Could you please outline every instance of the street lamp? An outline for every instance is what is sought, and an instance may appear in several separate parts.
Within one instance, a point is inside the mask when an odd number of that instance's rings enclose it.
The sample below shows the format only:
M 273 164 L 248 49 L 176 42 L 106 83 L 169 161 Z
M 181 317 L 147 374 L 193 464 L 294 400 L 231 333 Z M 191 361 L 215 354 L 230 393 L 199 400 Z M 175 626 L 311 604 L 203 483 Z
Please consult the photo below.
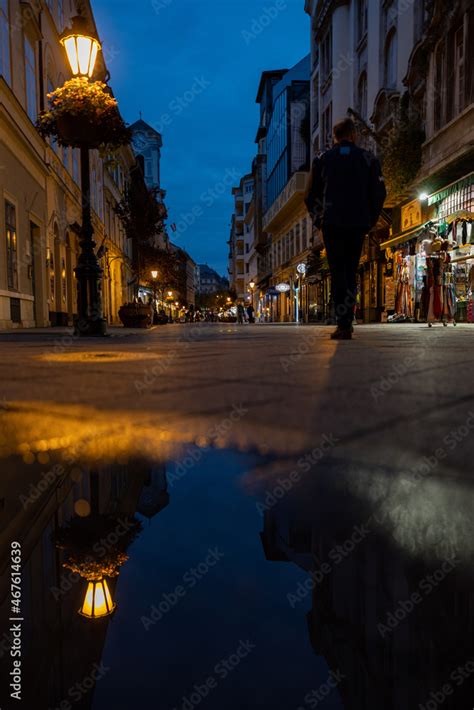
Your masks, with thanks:
M 116 607 L 112 599 L 107 582 L 104 578 L 98 581 L 91 581 L 89 582 L 85 597 L 79 613 L 83 616 L 90 619 L 101 618 L 112 614 Z
M 103 272 L 95 252 L 94 232 L 92 224 L 91 205 L 90 166 L 89 146 L 83 142 L 80 146 L 81 167 L 82 205 L 82 224 L 80 234 L 80 251 L 75 272 L 78 283 L 78 314 L 75 320 L 75 334 L 81 336 L 106 336 L 106 321 L 103 316 L 102 294 L 101 289 Z M 65 49 L 73 76 L 90 79 L 93 74 L 99 50 L 101 49 L 100 43 L 84 17 L 77 16 L 72 19 L 72 27 L 62 33 L 60 40 Z
M 171 323 L 172 321 L 172 310 L 173 294 L 173 290 L 172 292 L 171 290 L 167 292 L 169 307 L 169 317 Z
M 157 322 L 157 285 L 158 271 L 156 270 L 152 270 L 151 273 L 152 278 L 153 282 L 153 317 L 154 323 Z
M 254 307 L 254 292 L 256 284 L 254 280 L 253 279 L 249 282 L 249 286 L 251 294 L 251 303 L 253 309 Z
M 100 43 L 92 31 L 86 18 L 80 15 L 78 15 L 72 18 L 72 24 L 71 28 L 67 28 L 60 36 L 60 41 L 66 51 L 73 75 L 90 79 L 93 75 L 98 53 L 101 49 Z

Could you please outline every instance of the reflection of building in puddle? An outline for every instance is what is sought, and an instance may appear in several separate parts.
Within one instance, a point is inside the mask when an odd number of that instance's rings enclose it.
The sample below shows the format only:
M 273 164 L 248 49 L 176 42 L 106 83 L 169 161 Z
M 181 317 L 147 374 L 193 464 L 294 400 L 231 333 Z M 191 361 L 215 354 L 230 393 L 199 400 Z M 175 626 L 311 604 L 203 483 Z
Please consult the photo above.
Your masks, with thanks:
M 165 467 L 140 461 L 124 465 L 95 466 L 78 464 L 71 468 L 56 468 L 52 461 L 47 467 L 11 458 L 2 462 L 2 476 L 0 480 L 0 498 L 4 498 L 4 508 L 1 513 L 0 643 L 1 689 L 9 688 L 8 674 L 11 668 L 9 628 L 10 608 L 10 547 L 12 541 L 20 541 L 22 551 L 22 596 L 21 601 L 23 657 L 22 661 L 23 699 L 25 706 L 39 710 L 60 707 L 63 700 L 78 708 L 90 708 L 93 684 L 105 672 L 100 663 L 110 617 L 94 618 L 85 601 L 90 584 L 75 568 L 85 569 L 83 559 L 72 545 L 69 531 L 77 526 L 79 542 L 98 526 L 98 539 L 84 542 L 84 549 L 91 549 L 90 564 L 85 574 L 93 574 L 95 567 L 105 570 L 104 577 L 112 606 L 117 594 L 117 578 L 109 578 L 111 557 L 116 550 L 128 547 L 132 539 L 123 534 L 133 524 L 140 530 L 136 513 L 151 518 L 169 503 Z M 41 476 L 42 471 L 55 471 L 53 476 Z M 85 618 L 78 613 L 80 609 L 87 612 Z M 72 561 L 68 569 L 63 563 Z
M 353 499 L 346 490 L 334 488 L 323 475 L 317 482 L 315 478 L 290 491 L 264 513 L 264 524 L 261 536 L 266 558 L 271 561 L 292 562 L 309 573 L 307 579 L 288 591 L 288 603 L 303 613 L 311 606 L 307 616 L 309 635 L 314 651 L 325 658 L 332 671 L 345 676 L 338 688 L 345 710 L 392 710 L 439 707 L 441 695 L 443 708 L 454 710 L 472 706 L 472 686 L 474 663 L 474 597 L 472 568 L 466 566 L 469 561 L 455 556 L 434 558 L 431 545 L 425 559 L 417 539 L 416 557 L 387 530 L 383 516 L 380 524 L 376 508 Z M 453 507 L 450 514 L 455 518 L 458 511 Z

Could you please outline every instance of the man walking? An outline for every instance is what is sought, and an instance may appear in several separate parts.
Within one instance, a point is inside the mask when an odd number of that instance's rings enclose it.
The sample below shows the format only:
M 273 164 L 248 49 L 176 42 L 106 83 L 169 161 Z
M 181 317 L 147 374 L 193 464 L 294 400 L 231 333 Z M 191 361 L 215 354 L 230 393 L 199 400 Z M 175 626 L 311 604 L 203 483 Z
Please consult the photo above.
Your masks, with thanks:
M 365 235 L 375 226 L 382 210 L 386 195 L 386 191 L 379 161 L 369 152 L 356 146 L 356 129 L 353 121 L 347 118 L 337 123 L 333 128 L 334 146 L 314 160 L 310 188 L 306 204 L 316 226 L 322 230 L 331 276 L 331 287 L 338 329 L 331 335 L 332 339 L 349 341 L 352 337 L 352 326 L 357 286 L 357 271 Z

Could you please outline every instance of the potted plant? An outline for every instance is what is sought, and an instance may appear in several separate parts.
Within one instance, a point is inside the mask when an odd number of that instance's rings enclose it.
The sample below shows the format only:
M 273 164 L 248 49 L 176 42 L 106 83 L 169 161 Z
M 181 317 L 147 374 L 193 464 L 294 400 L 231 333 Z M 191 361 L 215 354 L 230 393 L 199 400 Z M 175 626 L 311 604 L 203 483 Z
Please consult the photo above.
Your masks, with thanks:
M 66 82 L 63 86 L 48 94 L 50 104 L 48 109 L 40 113 L 37 122 L 38 130 L 43 137 L 54 137 L 59 144 L 74 147 L 100 148 L 105 153 L 110 153 L 121 146 L 129 143 L 131 139 L 130 129 L 126 126 L 119 112 L 117 103 L 110 90 L 102 81 L 90 82 L 86 78 L 76 77 Z
M 133 328 L 142 328 L 146 329 L 152 326 L 154 318 L 154 313 L 152 305 L 136 302 L 133 302 L 122 305 L 119 311 L 119 317 L 124 327 Z

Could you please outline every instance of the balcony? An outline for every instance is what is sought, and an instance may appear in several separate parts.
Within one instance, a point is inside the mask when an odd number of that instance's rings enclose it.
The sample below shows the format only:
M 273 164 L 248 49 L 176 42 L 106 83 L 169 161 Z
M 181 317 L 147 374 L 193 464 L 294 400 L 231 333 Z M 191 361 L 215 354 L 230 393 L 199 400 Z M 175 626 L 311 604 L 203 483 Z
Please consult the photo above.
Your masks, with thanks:
M 265 214 L 263 220 L 263 231 L 273 232 L 277 231 L 279 227 L 295 209 L 301 206 L 304 202 L 308 173 L 306 172 L 297 172 L 291 178 L 283 190 Z
M 444 183 L 456 180 L 463 172 L 467 173 L 472 170 L 474 135 L 474 103 L 471 103 L 464 111 L 443 127 L 423 144 L 423 158 L 421 170 L 417 178 L 417 182 L 433 178 L 434 174 L 444 178 Z

